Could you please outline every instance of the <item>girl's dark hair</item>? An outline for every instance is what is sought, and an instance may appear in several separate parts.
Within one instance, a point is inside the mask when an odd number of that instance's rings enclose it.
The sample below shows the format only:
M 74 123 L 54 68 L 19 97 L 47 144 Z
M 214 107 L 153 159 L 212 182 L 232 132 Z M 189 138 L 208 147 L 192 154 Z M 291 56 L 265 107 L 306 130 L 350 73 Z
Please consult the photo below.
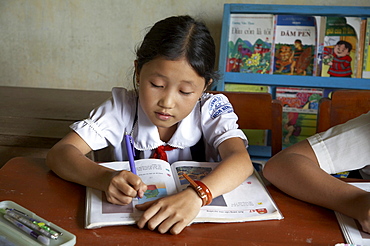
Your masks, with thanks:
M 186 15 L 187 16 L 175 16 L 167 18 L 156 23 L 145 36 L 143 41 L 137 50 L 136 54 L 137 66 L 136 70 L 140 71 L 144 64 L 156 58 L 161 56 L 169 60 L 177 60 L 183 58 L 185 58 L 198 75 L 205 78 L 206 86 L 211 80 L 216 81 L 218 77 L 218 73 L 214 70 L 215 64 L 215 45 L 208 29 L 204 23 L 195 20 L 191 17 Z

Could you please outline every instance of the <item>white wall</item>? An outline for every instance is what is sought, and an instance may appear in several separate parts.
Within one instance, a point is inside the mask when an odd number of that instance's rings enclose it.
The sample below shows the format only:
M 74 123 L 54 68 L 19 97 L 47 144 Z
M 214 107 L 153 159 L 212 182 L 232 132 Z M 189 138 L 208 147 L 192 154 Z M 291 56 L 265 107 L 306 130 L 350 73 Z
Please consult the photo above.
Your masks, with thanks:
M 309 4 L 307 0 L 251 0 L 247 1 L 195 0 L 178 1 L 172 0 L 51 0 L 0 0 L 0 86 L 18 86 L 56 88 L 94 90 L 109 90 L 115 86 L 130 87 L 135 48 L 146 32 L 146 29 L 159 20 L 169 16 L 187 14 L 197 17 L 201 17 L 207 23 L 218 47 L 220 37 L 223 8 L 224 3 L 290 4 L 295 5 Z M 309 5 L 370 6 L 370 0 L 310 0 Z

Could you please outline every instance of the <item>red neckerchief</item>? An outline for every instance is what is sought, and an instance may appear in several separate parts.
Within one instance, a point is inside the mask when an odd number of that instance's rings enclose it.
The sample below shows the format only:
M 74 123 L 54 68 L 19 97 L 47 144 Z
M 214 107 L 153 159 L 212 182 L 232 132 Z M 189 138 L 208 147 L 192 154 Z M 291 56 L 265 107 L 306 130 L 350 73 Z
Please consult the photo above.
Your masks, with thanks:
M 164 161 L 168 161 L 166 152 L 164 151 L 169 151 L 174 149 L 176 148 L 169 146 L 171 145 L 167 145 L 163 146 L 164 145 L 160 146 L 156 149 L 154 154 L 153 154 L 152 158 L 166 160 Z

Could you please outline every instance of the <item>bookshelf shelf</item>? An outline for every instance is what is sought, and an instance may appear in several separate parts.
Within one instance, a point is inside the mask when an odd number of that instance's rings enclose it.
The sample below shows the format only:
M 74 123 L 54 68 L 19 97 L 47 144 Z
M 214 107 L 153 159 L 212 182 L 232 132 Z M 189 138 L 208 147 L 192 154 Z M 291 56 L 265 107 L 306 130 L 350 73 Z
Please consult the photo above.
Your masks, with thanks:
M 234 72 L 226 72 L 227 50 L 230 21 L 230 14 L 236 13 L 257 14 L 277 14 L 323 16 L 335 16 L 358 17 L 370 17 L 370 6 L 320 6 L 298 5 L 280 5 L 246 4 L 225 4 L 223 17 L 221 39 L 219 61 L 219 70 L 221 74 L 221 78 L 214 89 L 219 91 L 223 91 L 226 83 L 279 86 L 294 87 L 313 87 L 337 89 L 361 89 L 370 90 L 370 80 L 359 78 L 340 78 L 330 77 L 308 76 L 287 75 L 267 74 L 240 73 Z
M 311 87 L 328 88 L 335 88 L 358 89 L 365 89 L 370 90 L 370 79 L 350 78 L 326 77 L 310 76 L 288 75 L 255 74 L 240 73 L 228 72 L 223 73 L 223 80 L 232 83 L 249 84 L 258 85 L 281 86 Z M 223 90 L 223 86 L 222 88 L 217 88 L 222 90 Z

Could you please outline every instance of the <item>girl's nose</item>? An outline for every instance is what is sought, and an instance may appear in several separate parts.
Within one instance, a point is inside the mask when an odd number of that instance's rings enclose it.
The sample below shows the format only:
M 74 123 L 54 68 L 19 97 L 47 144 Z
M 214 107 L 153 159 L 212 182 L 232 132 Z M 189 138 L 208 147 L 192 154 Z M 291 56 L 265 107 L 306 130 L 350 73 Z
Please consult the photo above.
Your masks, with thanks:
M 173 108 L 175 104 L 175 99 L 174 95 L 170 94 L 172 93 L 168 93 L 164 95 L 163 95 L 159 101 L 159 106 L 163 107 L 164 108 Z

